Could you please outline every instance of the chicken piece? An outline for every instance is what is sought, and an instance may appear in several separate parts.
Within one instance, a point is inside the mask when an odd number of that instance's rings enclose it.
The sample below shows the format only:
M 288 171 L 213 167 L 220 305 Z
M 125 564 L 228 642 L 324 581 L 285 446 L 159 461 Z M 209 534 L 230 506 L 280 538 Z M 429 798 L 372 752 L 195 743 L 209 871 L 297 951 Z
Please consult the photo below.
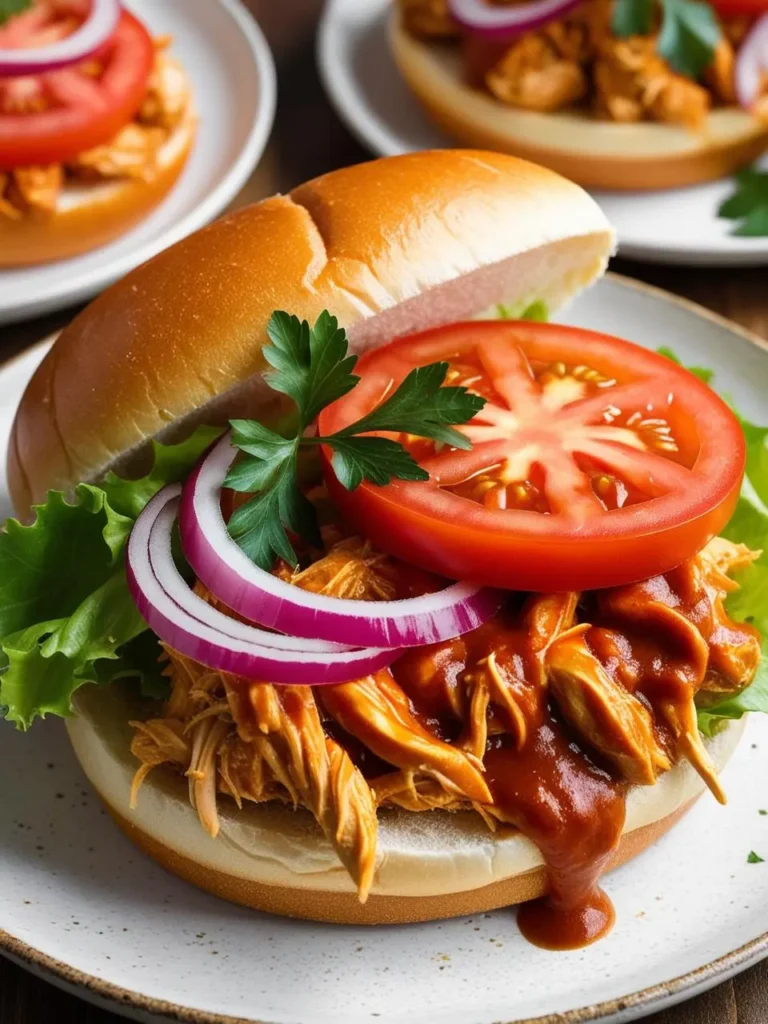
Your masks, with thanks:
M 394 806 L 414 812 L 419 812 L 436 809 L 455 811 L 472 806 L 469 802 L 448 791 L 435 780 L 411 771 L 400 771 L 386 774 L 371 781 L 371 786 L 378 806 Z
M 54 212 L 63 183 L 63 171 L 60 165 L 54 164 L 46 166 L 33 166 L 15 169 L 9 172 L 9 178 L 5 191 L 5 202 L 23 215 L 32 215 L 44 217 L 50 216 Z
M 219 834 L 220 824 L 217 805 L 217 758 L 219 749 L 230 730 L 227 722 L 211 716 L 196 720 L 192 727 L 185 730 L 191 733 L 192 747 L 190 761 L 186 774 L 189 784 L 189 796 L 190 802 L 206 832 L 213 838 Z
M 158 153 L 166 138 L 166 132 L 161 128 L 129 123 L 109 143 L 97 146 L 80 154 L 66 166 L 68 170 L 75 178 L 87 181 L 120 178 L 136 178 L 150 181 L 156 172 Z
M 719 803 L 725 804 L 727 800 L 717 775 L 717 770 L 710 757 L 704 744 L 698 727 L 696 707 L 692 695 L 689 700 L 682 702 L 662 702 L 658 710 L 671 729 L 675 739 L 678 757 L 687 759 L 705 783 Z
M 724 35 L 720 40 L 715 49 L 713 61 L 704 73 L 704 80 L 717 99 L 726 104 L 732 104 L 737 102 L 734 73 L 735 63 L 735 54 L 733 46 Z
M 459 27 L 450 14 L 446 0 L 398 0 L 404 26 L 413 36 L 429 39 L 450 39 L 459 37 Z
M 584 98 L 587 92 L 587 78 L 580 64 L 574 60 L 563 59 L 549 40 L 542 33 L 530 33 L 519 38 L 485 76 L 487 87 L 496 98 L 511 105 L 541 112 L 552 112 L 575 103 Z
M 156 42 L 157 50 L 153 67 L 148 84 L 147 93 L 139 112 L 138 119 L 142 124 L 161 128 L 169 133 L 175 129 L 181 121 L 189 104 L 190 92 L 188 81 L 181 64 L 164 51 L 171 40 L 163 39 Z
M 378 757 L 396 767 L 426 775 L 438 781 L 446 790 L 469 800 L 488 802 L 492 799 L 482 776 L 482 763 L 475 757 L 437 738 L 414 715 L 407 697 L 387 669 L 363 680 L 323 688 L 322 701 L 327 712 L 349 733 L 357 738 Z
M 255 683 L 248 687 L 251 708 L 269 709 L 269 720 L 274 730 L 267 743 L 263 735 L 257 738 L 257 746 L 273 774 L 294 795 L 295 801 L 311 811 L 357 885 L 361 903 L 367 898 L 374 875 L 377 830 L 376 807 L 370 787 L 342 747 L 325 735 L 313 692 L 310 688 L 287 686 L 278 688 L 266 683 Z M 260 718 L 255 720 L 257 730 L 263 734 L 271 728 Z M 238 724 L 241 738 L 248 728 L 241 720 Z
M 702 128 L 710 107 L 711 99 L 707 90 L 685 77 L 675 74 L 657 54 L 657 38 L 636 36 L 623 39 L 607 38 L 603 40 L 594 68 L 594 79 L 596 91 L 596 106 L 598 113 L 617 121 L 630 122 L 648 119 L 679 125 L 695 130 Z
M 5 217 L 12 220 L 19 220 L 22 216 L 22 211 L 12 203 L 9 194 L 11 178 L 10 172 L 0 172 L 0 217 Z
M 282 578 L 295 585 L 311 592 L 356 600 L 393 600 L 397 595 L 394 583 L 385 572 L 391 561 L 387 556 L 374 551 L 369 543 L 358 537 L 350 537 L 333 544 L 326 555 L 305 569 L 294 572 L 288 570 L 281 573 Z
M 556 639 L 550 647 L 546 657 L 547 672 L 552 692 L 561 713 L 574 729 L 579 738 L 598 751 L 617 768 L 622 777 L 632 784 L 651 785 L 655 783 L 658 775 L 670 769 L 670 760 L 656 738 L 652 716 L 647 707 L 609 674 L 589 647 L 587 639 L 591 629 L 579 627 Z
M 136 808 L 141 785 L 153 768 L 165 764 L 174 764 L 186 770 L 190 762 L 191 748 L 188 740 L 184 733 L 184 722 L 173 718 L 162 718 L 144 722 L 132 721 L 128 723 L 136 731 L 131 743 L 131 753 L 142 763 L 134 777 L 130 795 L 130 806 L 132 810 Z

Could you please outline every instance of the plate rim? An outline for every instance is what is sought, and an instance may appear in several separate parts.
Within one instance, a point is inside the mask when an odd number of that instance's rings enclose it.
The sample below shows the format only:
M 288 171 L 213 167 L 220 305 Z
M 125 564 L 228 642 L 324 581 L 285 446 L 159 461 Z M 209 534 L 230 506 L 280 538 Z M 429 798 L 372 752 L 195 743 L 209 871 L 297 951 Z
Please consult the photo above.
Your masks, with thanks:
M 646 1014 L 708 990 L 768 956 L 768 931 L 737 948 L 689 972 L 630 994 L 579 1008 L 532 1018 L 510 1020 L 505 1024 L 588 1024 L 609 1020 L 629 1020 L 639 1010 Z M 268 1024 L 264 1021 L 239 1017 L 186 1007 L 132 990 L 73 967 L 37 949 L 0 927 L 0 951 L 22 967 L 40 975 L 46 981 L 75 992 L 81 998 L 96 997 L 107 1002 L 118 1013 L 129 1010 L 151 1014 L 187 1024 Z M 755 346 L 768 355 L 768 340 L 737 323 L 691 300 L 610 270 L 602 279 L 683 309 L 695 316 L 704 318 Z M 0 375 L 36 350 L 43 351 L 53 343 L 60 332 L 55 332 L 0 363 Z
M 350 0 L 326 0 L 317 34 L 316 45 L 316 59 L 324 89 L 336 113 L 350 132 L 364 147 L 378 156 L 390 156 L 410 151 L 409 147 L 401 145 L 397 133 L 392 130 L 391 123 L 364 117 L 363 107 L 369 107 L 359 94 L 349 97 L 347 86 L 357 81 L 352 68 L 347 62 L 338 66 L 330 56 L 339 52 L 333 46 L 337 12 Z M 627 259 L 644 260 L 664 265 L 715 267 L 755 267 L 768 265 L 768 238 L 747 240 L 745 247 L 725 250 L 712 243 L 700 246 L 680 244 L 672 247 L 661 247 L 641 242 L 625 242 L 619 237 L 620 256 Z M 601 190 L 588 190 L 599 203 L 599 196 L 617 194 Z M 435 126 L 431 126 L 449 141 L 449 137 Z
M 43 299 L 25 300 L 16 305 L 0 306 L 0 324 L 11 324 L 25 319 L 33 307 L 42 306 L 49 311 L 94 295 L 141 264 L 200 228 L 216 217 L 243 187 L 263 155 L 273 128 L 277 105 L 277 73 L 271 49 L 259 24 L 249 10 L 237 0 L 215 0 L 221 9 L 229 15 L 249 45 L 259 82 L 259 100 L 256 116 L 241 145 L 238 156 L 213 189 L 183 217 L 175 221 L 158 235 L 101 267 L 64 277 L 46 291 Z

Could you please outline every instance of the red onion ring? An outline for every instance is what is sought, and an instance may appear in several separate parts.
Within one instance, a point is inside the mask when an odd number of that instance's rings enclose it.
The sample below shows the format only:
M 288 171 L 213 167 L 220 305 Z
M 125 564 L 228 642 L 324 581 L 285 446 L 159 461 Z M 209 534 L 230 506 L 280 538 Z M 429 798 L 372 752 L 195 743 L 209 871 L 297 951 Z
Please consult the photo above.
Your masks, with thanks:
M 747 110 L 751 109 L 758 95 L 762 73 L 768 70 L 768 12 L 755 22 L 739 48 L 736 59 L 734 74 L 735 89 L 740 104 Z
M 498 39 L 513 36 L 536 28 L 563 15 L 578 4 L 582 0 L 534 0 L 502 6 L 493 5 L 481 0 L 448 0 L 448 8 L 455 21 L 470 32 L 490 38 Z
M 191 590 L 181 576 L 173 561 L 171 537 L 178 510 L 181 491 L 180 485 L 170 485 L 150 501 L 137 520 L 128 542 L 126 568 L 130 592 L 143 618 L 160 639 L 181 654 L 211 668 L 248 679 L 288 685 L 327 685 L 362 678 L 392 663 L 401 653 L 397 650 L 351 649 L 321 642 L 269 633 L 233 619 L 211 606 Z
M 36 48 L 0 48 L 0 77 L 39 74 L 60 69 L 79 62 L 92 55 L 110 38 L 117 28 L 121 10 L 119 0 L 92 0 L 91 12 L 86 21 L 71 35 L 48 46 Z
M 221 487 L 235 454 L 227 433 L 201 460 L 184 487 L 179 519 L 183 551 L 198 579 L 228 607 L 250 620 L 283 633 L 341 643 L 353 641 L 357 647 L 398 648 L 425 645 L 456 637 L 484 623 L 497 611 L 503 598 L 500 592 L 468 583 L 458 582 L 434 593 L 404 600 L 373 602 L 337 598 L 306 591 L 276 577 L 254 564 L 228 533 L 220 507 Z

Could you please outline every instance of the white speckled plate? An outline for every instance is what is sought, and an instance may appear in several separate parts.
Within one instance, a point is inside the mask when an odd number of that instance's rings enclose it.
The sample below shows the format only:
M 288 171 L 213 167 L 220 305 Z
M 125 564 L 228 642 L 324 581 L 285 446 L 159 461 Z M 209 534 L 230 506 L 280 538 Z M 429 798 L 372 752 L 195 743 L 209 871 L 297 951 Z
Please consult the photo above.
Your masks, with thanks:
M 196 143 L 188 163 L 175 187 L 151 215 L 116 241 L 84 255 L 46 265 L 0 271 L 0 324 L 40 315 L 89 298 L 138 265 L 216 217 L 240 191 L 260 159 L 272 127 L 276 102 L 276 83 L 272 56 L 260 28 L 238 0 L 128 0 L 128 5 L 156 35 L 170 34 L 173 38 L 172 53 L 181 59 L 192 81 L 199 120 Z
M 325 86 L 340 116 L 362 143 L 381 156 L 414 150 L 455 146 L 456 142 L 432 124 L 402 80 L 388 50 L 385 25 L 394 0 L 328 0 L 318 39 L 318 60 Z M 731 236 L 732 224 L 715 216 L 718 206 L 731 190 L 728 180 L 695 187 L 651 193 L 601 192 L 595 196 L 618 231 L 621 256 L 659 262 L 718 266 L 768 264 L 768 237 L 749 239 Z
M 435 924 L 369 929 L 319 925 L 278 919 L 231 906 L 177 881 L 133 849 L 104 814 L 75 762 L 60 722 L 48 721 L 23 736 L 0 724 L 0 949 L 60 985 L 144 1021 L 154 1012 L 179 1021 L 286 1024 L 405 1024 L 412 1021 L 446 1024 L 617 1022 L 631 1020 L 721 981 L 768 953 L 768 864 L 747 864 L 751 849 L 768 858 L 768 818 L 757 813 L 768 806 L 768 719 L 754 719 L 723 779 L 731 803 L 724 809 L 705 796 L 679 826 L 638 859 L 607 878 L 606 886 L 617 907 L 618 924 L 607 940 L 581 952 L 552 954 L 530 947 L 519 936 L 511 910 Z M 720 319 L 657 291 L 611 276 L 578 301 L 564 316 L 565 321 L 623 335 L 648 346 L 670 345 L 684 361 L 714 367 L 717 382 L 753 420 L 764 419 L 768 347 Z M 13 410 L 26 380 L 41 356 L 38 348 L 0 370 L 0 449 L 4 448 Z M 8 512 L 7 493 L 0 477 L 0 519 Z

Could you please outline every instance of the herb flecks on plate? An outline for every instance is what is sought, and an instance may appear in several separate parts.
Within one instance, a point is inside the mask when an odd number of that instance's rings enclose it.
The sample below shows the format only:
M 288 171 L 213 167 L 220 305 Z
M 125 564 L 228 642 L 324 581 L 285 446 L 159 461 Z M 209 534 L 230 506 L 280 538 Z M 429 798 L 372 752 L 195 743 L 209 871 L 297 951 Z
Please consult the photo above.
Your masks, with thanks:
M 449 366 L 444 361 L 412 370 L 376 409 L 355 423 L 325 438 L 311 432 L 318 413 L 354 388 L 360 379 L 353 373 L 358 357 L 349 354 L 346 334 L 334 317 L 324 310 L 313 327 L 284 312 L 274 312 L 267 329 L 271 344 L 262 351 L 272 369 L 264 376 L 269 386 L 293 399 L 297 412 L 295 433 L 287 438 L 252 420 L 231 420 L 233 445 L 242 453 L 223 482 L 226 488 L 255 495 L 234 512 L 228 524 L 231 535 L 256 564 L 269 571 L 278 557 L 295 567 L 298 561 L 288 532 L 311 545 L 320 543 L 315 508 L 303 493 L 297 471 L 300 451 L 323 444 L 332 450 L 332 467 L 342 485 L 353 490 L 365 480 L 382 487 L 395 479 L 424 482 L 429 477 L 401 444 L 381 433 L 407 433 L 466 450 L 471 442 L 453 427 L 470 421 L 482 408 L 486 401 L 462 386 L 443 386 Z

